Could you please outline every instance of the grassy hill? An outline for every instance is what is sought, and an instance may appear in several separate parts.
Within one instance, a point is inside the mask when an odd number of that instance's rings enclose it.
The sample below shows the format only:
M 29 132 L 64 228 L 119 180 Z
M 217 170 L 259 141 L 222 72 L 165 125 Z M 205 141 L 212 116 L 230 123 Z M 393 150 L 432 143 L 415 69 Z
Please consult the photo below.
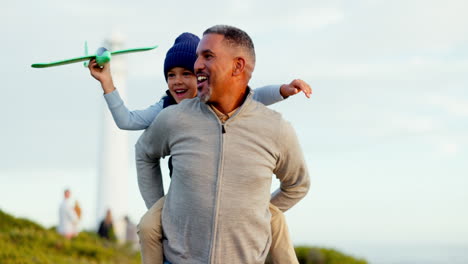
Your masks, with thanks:
M 0 263 L 5 264 L 83 264 L 103 263 L 128 264 L 135 264 L 140 263 L 140 258 L 138 253 L 134 252 L 127 246 L 103 240 L 93 233 L 89 232 L 82 232 L 76 237 L 70 240 L 65 239 L 52 229 L 47 229 L 33 222 L 26 219 L 16 218 L 0 210 Z
M 89 232 L 82 232 L 76 237 L 70 240 L 65 239 L 52 229 L 47 229 L 29 220 L 20 218 L 16 218 L 0 210 L 0 263 L 5 264 L 95 264 L 140 264 L 140 258 L 139 253 L 131 250 L 129 246 L 121 245 L 101 239 L 95 233 Z M 296 253 L 301 264 L 368 264 L 364 259 L 357 259 L 332 249 L 328 249 L 311 247 L 296 247 Z M 267 259 L 266 263 L 270 263 Z
M 365 259 L 352 257 L 354 256 L 347 255 L 334 249 L 313 247 L 302 246 L 300 247 L 296 247 L 295 250 L 300 264 L 369 264 Z

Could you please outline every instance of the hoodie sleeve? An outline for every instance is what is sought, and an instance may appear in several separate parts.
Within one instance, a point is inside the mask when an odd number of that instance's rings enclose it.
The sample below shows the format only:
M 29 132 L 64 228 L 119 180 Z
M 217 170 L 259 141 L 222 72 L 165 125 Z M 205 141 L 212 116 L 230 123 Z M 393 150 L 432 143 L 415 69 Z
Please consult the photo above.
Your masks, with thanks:
M 112 92 L 104 95 L 105 100 L 116 124 L 118 128 L 125 130 L 142 130 L 148 128 L 153 121 L 163 108 L 163 102 L 161 99 L 158 103 L 154 104 L 143 110 L 136 110 L 130 111 L 125 105 L 117 90 L 115 90 Z
M 169 143 L 170 129 L 167 125 L 168 116 L 166 111 L 162 111 L 161 113 L 145 131 L 140 137 L 135 146 L 137 177 L 139 189 L 142 196 L 148 209 L 158 200 L 164 195 L 164 192 L 162 176 L 160 165 L 160 159 L 170 154 L 169 151 Z
M 302 199 L 307 194 L 310 185 L 310 181 L 307 167 L 295 132 L 291 125 L 283 119 L 279 131 L 278 148 L 279 146 L 279 157 L 274 172 L 276 176 L 280 181 L 280 188 L 272 194 L 271 203 L 278 207 L 283 212 L 289 209 Z
M 285 99 L 280 95 L 280 85 L 268 85 L 270 86 L 266 86 L 254 89 L 253 99 L 267 106 L 281 101 Z

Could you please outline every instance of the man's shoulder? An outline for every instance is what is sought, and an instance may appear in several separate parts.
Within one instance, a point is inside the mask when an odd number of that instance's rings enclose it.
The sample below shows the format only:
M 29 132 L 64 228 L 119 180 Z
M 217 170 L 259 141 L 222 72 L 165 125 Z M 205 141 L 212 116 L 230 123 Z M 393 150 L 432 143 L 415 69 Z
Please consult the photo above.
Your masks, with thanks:
M 281 113 L 270 108 L 266 106 L 259 102 L 252 100 L 251 108 L 249 112 L 253 114 L 252 116 L 263 129 L 267 129 L 269 131 L 273 134 L 282 133 L 285 131 L 289 131 L 288 133 L 294 130 L 291 125 L 289 121 L 285 119 Z
M 191 99 L 185 99 L 179 103 L 177 104 L 171 105 L 166 107 L 161 110 L 160 115 L 167 118 L 168 116 L 172 117 L 179 116 L 185 116 L 190 115 L 194 113 L 198 107 L 199 103 L 199 101 L 196 97 Z
M 198 108 L 200 104 L 201 103 L 199 98 L 197 97 L 196 97 L 189 99 L 185 99 L 180 102 L 177 106 L 182 109 L 193 108 Z
M 257 101 L 253 100 L 251 100 L 250 105 L 251 103 L 250 112 L 252 113 L 261 117 L 259 118 L 265 118 L 269 120 L 274 120 L 278 121 L 283 120 L 282 114 L 272 109 Z

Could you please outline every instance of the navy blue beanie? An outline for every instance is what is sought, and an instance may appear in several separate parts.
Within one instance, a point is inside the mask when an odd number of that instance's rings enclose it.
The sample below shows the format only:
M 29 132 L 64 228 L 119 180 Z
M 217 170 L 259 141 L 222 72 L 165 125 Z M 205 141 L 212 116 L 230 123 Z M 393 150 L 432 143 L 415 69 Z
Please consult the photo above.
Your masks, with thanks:
M 178 36 L 175 41 L 173 46 L 168 50 L 164 63 L 164 75 L 167 82 L 167 75 L 168 71 L 175 67 L 182 67 L 194 72 L 194 64 L 197 58 L 196 55 L 196 49 L 200 40 L 199 37 L 191 33 L 186 32 Z

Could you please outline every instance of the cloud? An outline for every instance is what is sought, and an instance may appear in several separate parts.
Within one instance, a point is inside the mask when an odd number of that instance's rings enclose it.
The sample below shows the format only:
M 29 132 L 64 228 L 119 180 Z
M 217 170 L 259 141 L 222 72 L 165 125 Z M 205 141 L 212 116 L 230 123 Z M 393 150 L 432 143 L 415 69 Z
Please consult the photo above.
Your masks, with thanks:
M 324 57 L 310 53 L 304 54 L 290 55 L 298 58 L 292 63 L 287 59 L 280 63 L 288 65 L 288 71 L 298 73 L 302 76 L 309 76 L 315 79 L 333 79 L 340 80 L 344 79 L 363 80 L 390 80 L 394 81 L 401 80 L 426 80 L 430 76 L 434 79 L 449 79 L 462 81 L 466 82 L 465 74 L 468 67 L 468 59 L 457 59 L 454 61 L 442 58 L 436 58 L 428 56 L 412 56 L 395 59 L 387 58 L 361 58 L 361 61 L 334 57 Z
M 468 2 L 460 0 L 442 1 L 433 0 L 426 1 L 418 0 L 416 1 L 384 1 L 367 4 L 358 8 L 349 22 L 351 27 L 362 27 L 373 34 L 367 34 L 370 46 L 379 43 L 378 46 L 383 46 L 387 49 L 412 49 L 416 51 L 433 50 L 447 50 L 452 48 L 459 43 L 468 41 L 468 21 L 466 18 L 466 11 L 468 7 Z
M 425 116 L 405 116 L 397 115 L 388 119 L 388 123 L 390 124 L 392 130 L 398 133 L 417 134 L 421 134 L 431 132 L 440 127 L 439 123 L 431 117 Z
M 374 138 L 374 139 L 381 138 L 406 139 L 413 136 L 417 136 L 417 137 L 430 135 L 440 130 L 442 126 L 440 121 L 432 117 L 413 114 L 401 113 L 384 113 L 381 111 L 376 110 L 375 117 L 371 114 L 367 114 L 368 121 L 366 121 L 361 129 L 361 133 L 367 137 Z
M 458 153 L 460 147 L 457 143 L 453 142 L 440 142 L 439 145 L 439 152 L 444 156 L 453 156 Z
M 230 1 L 228 11 L 224 19 L 234 19 L 233 25 L 239 24 L 244 25 L 249 34 L 261 34 L 272 31 L 281 34 L 281 32 L 307 33 L 324 28 L 329 25 L 340 23 L 344 18 L 344 13 L 341 7 L 332 1 L 314 1 L 313 3 L 309 1 L 293 1 L 286 3 L 282 1 Z M 242 20 L 236 19 L 242 14 Z M 259 10 L 266 11 L 260 13 Z
M 468 115 L 468 100 L 463 98 L 446 95 L 426 95 L 424 100 L 427 104 L 435 106 L 443 110 L 448 113 L 456 116 L 467 117 Z
M 297 31 L 302 32 L 308 32 L 322 28 L 323 28 L 329 25 L 336 24 L 340 22 L 344 19 L 344 14 L 342 10 L 336 8 L 330 7 L 321 7 L 317 8 L 302 8 L 295 11 L 297 12 L 288 13 L 288 14 L 281 23 L 284 23 L 283 28 Z

